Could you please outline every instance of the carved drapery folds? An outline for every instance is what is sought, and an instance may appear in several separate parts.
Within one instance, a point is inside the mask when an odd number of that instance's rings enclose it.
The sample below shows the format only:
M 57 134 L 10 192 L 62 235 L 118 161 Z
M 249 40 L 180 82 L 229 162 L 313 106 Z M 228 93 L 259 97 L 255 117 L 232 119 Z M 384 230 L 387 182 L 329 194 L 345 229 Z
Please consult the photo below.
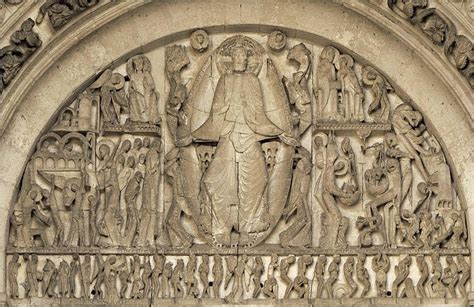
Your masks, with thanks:
M 399 97 L 380 70 L 360 63 L 337 48 L 299 41 L 276 30 L 266 40 L 261 34 L 218 34 L 210 36 L 202 29 L 191 34 L 190 41 L 164 46 L 159 54 L 134 55 L 121 66 L 104 70 L 72 103 L 61 110 L 50 129 L 40 138 L 26 167 L 11 218 L 8 254 L 8 291 L 11 299 L 87 299 L 108 303 L 188 298 L 220 299 L 231 304 L 253 299 L 311 299 L 388 297 L 411 298 L 464 298 L 470 275 L 465 208 L 458 197 L 441 145 L 424 124 L 423 115 Z

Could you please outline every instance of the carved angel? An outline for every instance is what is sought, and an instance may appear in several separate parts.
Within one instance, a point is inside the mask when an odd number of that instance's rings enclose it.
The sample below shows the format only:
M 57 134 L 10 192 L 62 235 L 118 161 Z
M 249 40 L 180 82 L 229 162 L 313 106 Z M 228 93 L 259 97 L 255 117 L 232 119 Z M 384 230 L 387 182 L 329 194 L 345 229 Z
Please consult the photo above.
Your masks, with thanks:
M 287 222 L 291 216 L 296 213 L 296 216 L 291 225 L 284 231 L 280 233 L 280 240 L 283 247 L 294 246 L 303 246 L 308 247 L 311 243 L 311 213 L 308 202 L 308 195 L 310 179 L 310 174 L 312 167 L 310 160 L 310 153 L 302 147 L 298 148 L 299 153 L 295 158 L 299 159 L 293 176 L 291 192 L 290 193 L 289 200 L 283 212 L 283 215 L 286 219 Z
M 289 98 L 290 103 L 294 105 L 297 121 L 298 119 L 299 134 L 302 135 L 311 124 L 311 95 L 308 86 L 308 81 L 310 77 L 311 69 L 311 52 L 302 42 L 290 49 L 287 58 L 298 63 L 298 71 L 294 73 L 292 80 L 289 80 L 285 77 L 283 77 L 283 84 L 285 85 Z
M 128 114 L 129 105 L 126 97 L 124 85 L 125 85 L 125 79 L 120 73 L 113 73 L 111 69 L 107 69 L 90 87 L 90 89 L 100 89 L 100 108 L 102 113 L 103 119 L 106 123 L 120 124 L 120 114 L 127 112 Z

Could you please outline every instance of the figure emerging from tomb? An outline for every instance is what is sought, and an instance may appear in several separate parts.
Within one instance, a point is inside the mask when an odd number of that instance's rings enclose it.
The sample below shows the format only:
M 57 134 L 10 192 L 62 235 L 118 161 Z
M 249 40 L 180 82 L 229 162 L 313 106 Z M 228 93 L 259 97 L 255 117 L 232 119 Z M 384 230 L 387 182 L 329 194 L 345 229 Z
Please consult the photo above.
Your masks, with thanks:
M 50 218 L 43 213 L 42 207 L 43 203 L 39 201 L 42 197 L 41 190 L 37 185 L 33 186 L 24 199 L 21 205 L 20 214 L 19 221 L 21 234 L 24 240 L 25 246 L 34 246 L 34 240 L 36 236 L 39 236 L 44 246 L 48 246 L 48 241 L 46 235 L 45 230 L 43 226 L 50 226 Z M 40 227 L 32 226 L 34 220 L 39 222 Z
M 165 106 L 167 129 L 160 136 L 159 123 L 151 121 L 158 98 L 146 56 L 134 57 L 121 67 L 100 72 L 101 77 L 67 107 L 60 110 L 49 133 L 40 138 L 35 152 L 27 164 L 11 219 L 6 261 L 8 289 L 12 301 L 27 298 L 33 303 L 39 298 L 54 301 L 64 298 L 76 301 L 88 298 L 106 304 L 135 300 L 139 304 L 151 298 L 152 304 L 162 305 L 176 299 L 224 299 L 230 303 L 248 303 L 251 299 L 283 300 L 291 306 L 298 299 L 370 299 L 374 297 L 423 298 L 466 296 L 471 274 L 467 218 L 439 141 L 425 128 L 421 114 L 395 95 L 384 76 L 371 67 L 362 67 L 346 54 L 341 54 L 333 47 L 325 47 L 313 72 L 311 52 L 319 47 L 289 39 L 287 47 L 269 51 L 251 34 L 228 37 L 217 49 L 201 54 L 187 45 L 165 47 L 165 75 L 159 71 L 155 78 L 169 77 L 169 96 Z M 108 257 L 89 258 L 102 250 Z M 314 93 L 308 84 L 314 71 Z M 440 252 L 429 262 L 426 258 L 431 252 Z M 169 185 L 160 187 L 161 174 Z M 409 263 L 416 252 L 416 266 Z M 295 64 L 296 71 L 286 64 Z
M 265 113 L 262 90 L 259 79 L 253 74 L 248 72 L 248 56 L 246 48 L 242 45 L 236 44 L 231 51 L 233 68 L 231 73 L 221 76 L 216 88 L 209 119 L 192 134 L 198 140 L 218 143 L 214 157 L 202 178 L 202 184 L 210 199 L 211 204 L 213 232 L 215 241 L 219 244 L 229 246 L 231 242 L 231 231 L 235 228 L 240 234 L 240 242 L 246 242 L 250 233 L 262 232 L 269 227 L 265 214 L 267 204 L 266 189 L 268 178 L 264 155 L 260 141 L 269 138 L 279 137 L 283 141 L 294 146 L 298 144 L 292 136 L 288 135 L 268 119 Z
M 17 278 L 18 276 L 18 272 L 19 268 L 21 265 L 19 262 L 19 256 L 18 254 L 14 254 L 11 259 L 8 263 L 7 270 L 7 276 L 10 293 L 10 297 L 13 299 L 17 299 L 19 296 L 19 290 Z

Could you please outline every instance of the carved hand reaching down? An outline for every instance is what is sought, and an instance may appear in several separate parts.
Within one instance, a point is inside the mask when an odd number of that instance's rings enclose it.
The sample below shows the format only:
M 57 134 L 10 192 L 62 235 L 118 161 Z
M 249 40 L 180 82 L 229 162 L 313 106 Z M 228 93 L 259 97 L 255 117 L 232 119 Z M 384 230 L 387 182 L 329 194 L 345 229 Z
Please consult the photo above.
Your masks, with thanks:
M 285 133 L 283 133 L 279 135 L 279 139 L 286 144 L 290 146 L 296 147 L 300 146 L 300 142 L 298 140 L 291 136 Z

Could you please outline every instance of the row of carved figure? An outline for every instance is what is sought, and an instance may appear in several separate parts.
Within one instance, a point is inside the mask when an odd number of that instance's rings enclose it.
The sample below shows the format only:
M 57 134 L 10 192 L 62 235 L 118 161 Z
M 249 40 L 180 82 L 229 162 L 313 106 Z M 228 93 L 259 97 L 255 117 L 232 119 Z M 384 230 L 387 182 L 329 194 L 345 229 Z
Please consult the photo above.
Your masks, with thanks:
M 76 130 L 103 131 L 120 131 L 129 130 L 138 127 L 143 131 L 159 124 L 161 119 L 158 113 L 158 106 L 159 94 L 155 89 L 155 82 L 151 73 L 151 62 L 146 56 L 138 55 L 127 60 L 126 67 L 126 76 L 107 68 L 88 89 L 77 97 L 76 101 L 69 107 L 62 110 L 52 130 L 57 131 L 72 131 Z
M 12 217 L 12 236 L 16 235 L 15 246 L 33 246 L 32 240 L 37 235 L 46 247 L 52 243 L 68 245 L 77 241 L 80 246 L 135 245 L 151 244 L 148 239 L 139 244 L 132 238 L 107 242 L 117 231 L 123 238 L 135 224 L 134 216 L 148 218 L 144 210 L 158 210 L 161 143 L 159 138 L 124 136 L 118 141 L 102 137 L 97 144 L 89 132 L 86 136 L 73 132 L 62 137 L 54 133 L 49 133 L 41 138 L 31 162 L 27 167 L 19 199 Z M 430 164 L 427 155 L 422 156 L 429 181 L 418 184 L 418 192 L 423 196 L 411 210 L 403 209 L 397 196 L 401 194 L 406 196 L 413 176 L 410 164 L 406 165 L 408 155 L 399 148 L 399 136 L 393 133 L 387 133 L 382 142 L 369 146 L 376 151 L 372 167 L 365 172 L 364 181 L 367 193 L 375 198 L 366 204 L 368 214 L 357 219 L 356 226 L 359 231 L 359 247 L 373 246 L 373 235 L 379 234 L 384 246 L 396 246 L 395 235 L 399 232 L 405 245 L 419 248 L 439 247 L 463 248 L 467 237 L 465 215 L 464 211 L 453 209 L 452 192 L 449 171 L 441 151 L 436 154 L 437 164 Z M 354 152 L 349 138 L 345 137 L 338 147 L 336 135 L 319 133 L 314 138 L 316 159 L 315 164 L 322 171 L 315 191 L 323 210 L 321 217 L 321 247 L 346 247 L 347 218 L 342 216 L 339 206 L 353 206 L 359 203 L 361 194 Z M 280 236 L 281 244 L 285 246 L 310 246 L 311 215 L 305 198 L 309 191 L 310 167 L 310 153 L 300 146 L 297 151 L 293 181 L 284 214 L 291 224 Z M 274 167 L 278 146 L 277 142 L 267 142 L 262 147 L 268 171 Z M 73 170 L 81 171 L 79 177 L 66 178 L 51 175 L 61 169 L 59 160 L 74 161 Z M 213 157 L 214 151 L 212 146 L 200 145 L 196 149 L 204 173 Z M 164 172 L 172 185 L 178 173 L 174 166 L 176 162 L 167 155 Z M 45 178 L 49 183 L 49 188 L 43 190 L 34 179 L 38 170 L 49 171 Z M 169 228 L 173 230 L 178 229 L 179 222 L 170 208 Z M 92 152 L 96 152 L 94 171 L 87 171 L 83 162 L 92 160 Z M 389 207 L 395 214 L 387 215 L 378 211 L 380 206 Z M 340 173 L 342 160 L 347 165 L 346 172 Z M 113 231 L 120 222 L 122 227 Z M 345 178 L 342 187 L 338 182 Z M 419 114 L 408 109 L 408 113 Z
M 18 254 L 12 255 L 8 265 L 8 274 L 9 292 L 12 299 L 19 299 L 19 286 L 24 287 L 24 297 L 38 297 L 53 298 L 62 297 L 113 300 L 129 298 L 133 299 L 198 297 L 205 298 L 222 298 L 230 302 L 239 301 L 244 298 L 269 298 L 274 299 L 305 298 L 368 297 L 373 288 L 377 297 L 425 298 L 466 297 L 466 284 L 470 278 L 470 266 L 463 255 L 445 257 L 446 264 L 443 268 L 439 254 L 435 253 L 430 256 L 419 255 L 413 256 L 400 256 L 398 263 L 394 267 L 394 278 L 390 283 L 392 288 L 388 288 L 388 274 L 392 260 L 385 254 L 372 255 L 371 275 L 366 267 L 366 255 L 347 256 L 343 265 L 339 254 L 329 257 L 322 255 L 315 261 L 313 274 L 309 277 L 309 268 L 314 262 L 313 257 L 308 255 L 297 257 L 293 255 L 282 257 L 276 255 L 251 257 L 244 255 L 237 256 L 216 254 L 212 256 L 212 264 L 209 255 L 197 256 L 193 254 L 187 257 L 187 264 L 179 256 L 171 261 L 162 255 L 128 257 L 123 255 L 109 255 L 104 259 L 100 253 L 94 256 L 84 255 L 82 262 L 79 255 L 72 255 L 72 261 L 51 257 L 46 258 L 42 269 L 38 270 L 38 256 L 24 254 L 22 262 Z M 413 280 L 410 276 L 412 262 L 416 262 L 419 279 Z M 21 282 L 18 277 L 20 266 L 25 266 L 25 278 Z M 295 276 L 292 268 L 295 264 L 297 268 Z M 264 263 L 263 258 L 269 258 L 269 263 Z M 338 278 L 342 269 L 343 279 Z M 427 259 L 432 263 L 429 267 Z
M 321 216 L 322 233 L 321 246 L 332 247 L 347 247 L 346 235 L 349 220 L 342 213 L 340 209 L 355 206 L 364 198 L 369 200 L 363 204 L 365 214 L 358 218 L 356 226 L 360 232 L 359 246 L 372 246 L 374 241 L 371 234 L 379 233 L 382 239 L 381 244 L 393 247 L 397 246 L 397 233 L 402 239 L 402 244 L 414 247 L 432 247 L 440 245 L 457 248 L 463 247 L 467 237 L 465 213 L 457 203 L 454 195 L 450 170 L 438 141 L 426 131 L 421 114 L 408 105 L 402 104 L 395 109 L 393 116 L 393 130 L 383 134 L 383 140 L 361 146 L 360 153 L 354 150 L 349 137 L 344 137 L 339 146 L 334 131 L 327 134 L 320 132 L 313 136 L 315 163 L 318 169 L 315 193 L 317 202 L 321 205 L 323 212 Z M 370 164 L 363 174 L 363 186 L 360 182 L 358 162 Z M 410 199 L 410 195 L 420 195 L 419 200 Z M 413 189 L 414 183 L 418 178 L 417 191 Z M 356 157 L 363 157 L 364 161 L 356 161 Z
M 31 162 L 27 167 L 20 194 L 12 219 L 12 241 L 15 246 L 33 246 L 33 239 L 38 236 L 45 247 L 51 244 L 70 245 L 77 241 L 80 246 L 136 245 L 150 245 L 151 241 L 143 237 L 139 243 L 130 238 L 125 240 L 136 221 L 149 218 L 147 213 L 158 209 L 161 145 L 159 138 L 123 136 L 119 141 L 102 137 L 96 146 L 93 136 L 71 132 L 62 137 L 54 133 L 49 133 L 41 138 Z M 395 235 L 399 232 L 403 244 L 418 248 L 442 247 L 463 248 L 467 237 L 465 215 L 464 211 L 452 209 L 451 181 L 441 180 L 441 176 L 451 176 L 444 160 L 428 169 L 433 174 L 427 183 L 418 184 L 418 192 L 423 196 L 411 210 L 401 208 L 397 195 L 407 195 L 406 182 L 411 183 L 411 165 L 405 166 L 404 153 L 399 149 L 396 134 L 389 133 L 384 136 L 384 141 L 370 146 L 376 150 L 372 168 L 365 171 L 364 181 L 367 193 L 376 198 L 366 204 L 367 215 L 358 217 L 355 225 L 359 231 L 359 247 L 373 246 L 373 236 L 378 234 L 384 246 L 396 246 Z M 348 221 L 341 213 L 339 206 L 353 206 L 360 202 L 361 194 L 354 152 L 349 138 L 345 137 L 338 147 L 335 136 L 318 133 L 314 138 L 316 159 L 314 164 L 322 170 L 315 193 L 323 209 L 321 217 L 321 247 L 345 247 Z M 281 233 L 280 238 L 282 246 L 310 246 L 311 213 L 305 198 L 309 191 L 310 169 L 310 154 L 303 148 L 298 147 L 292 186 L 284 213 L 290 223 L 286 231 Z M 274 167 L 278 146 L 277 142 L 268 142 L 262 146 L 268 171 Z M 213 157 L 214 151 L 212 146 L 200 145 L 196 150 L 204 173 Z M 60 160 L 74 161 L 72 170 L 80 171 L 80 177 L 67 178 L 52 174 L 61 169 Z M 176 162 L 167 155 L 164 172 L 172 185 L 178 173 L 174 166 Z M 50 187 L 46 189 L 39 186 L 34 179 L 41 170 L 50 172 L 44 176 Z M 179 222 L 171 207 L 168 221 L 171 230 L 178 229 Z M 94 150 L 96 154 L 93 172 L 85 169 L 84 161 L 91 161 Z M 390 215 L 379 212 L 379 206 L 389 207 L 395 213 Z M 340 172 L 342 160 L 348 166 L 345 173 Z M 121 238 L 108 241 L 118 232 Z M 340 186 L 340 180 L 344 178 L 344 184 Z M 149 225 L 152 221 L 141 224 Z
M 404 102 L 393 108 L 388 98 L 387 83 L 381 74 L 369 67 L 362 67 L 330 45 L 323 48 L 316 74 L 316 93 L 318 105 L 314 108 L 307 82 L 311 72 L 311 52 L 302 42 L 289 49 L 287 59 L 298 64 L 292 80 L 281 77 L 271 57 L 260 43 L 248 36 L 238 34 L 227 38 L 203 61 L 189 92 L 181 74 L 185 67 L 194 65 L 188 57 L 184 46 L 167 46 L 165 53 L 165 70 L 171 86 L 166 104 L 166 121 L 172 140 L 164 134 L 166 144 L 173 140 L 175 146 L 162 155 L 159 141 L 152 142 L 145 135 L 154 135 L 161 129 L 157 112 L 158 97 L 151 72 L 151 60 L 142 55 L 132 57 L 126 64 L 128 78 L 111 70 L 106 71 L 76 100 L 77 106 L 63 109 L 54 127 L 38 141 L 37 150 L 26 169 L 12 221 L 12 243 L 19 247 L 34 246 L 34 238 L 40 238 L 45 246 L 52 242 L 86 246 L 129 246 L 170 245 L 184 247 L 192 245 L 197 237 L 214 246 L 254 246 L 264 242 L 281 221 L 285 229 L 278 234 L 282 247 L 309 247 L 313 241 L 313 217 L 311 204 L 316 203 L 322 208 L 320 246 L 324 248 L 347 248 L 347 236 L 352 225 L 342 209 L 358 210 L 360 216 L 357 222 L 360 248 L 375 245 L 425 247 L 464 247 L 467 236 L 465 216 L 455 194 L 450 170 L 439 142 L 425 127 L 422 114 Z M 369 122 L 358 122 L 363 118 L 353 117 L 365 96 L 373 98 Z M 165 209 L 159 195 L 161 175 L 167 179 L 170 202 Z M 311 150 L 302 146 L 299 141 L 311 125 L 315 125 Z M 220 74 L 213 96 L 205 89 L 210 86 L 213 63 L 217 65 L 216 76 Z M 360 78 L 364 84 L 374 86 L 368 96 L 352 90 Z M 96 125 L 105 129 L 93 130 L 86 120 L 92 113 L 99 113 Z M 378 133 L 376 141 L 365 142 L 373 127 Z M 266 58 L 267 76 L 258 76 Z M 363 146 L 357 146 L 356 132 L 363 140 Z M 315 108 L 320 117 L 311 118 Z M 71 167 L 63 167 L 64 161 L 71 162 Z M 187 233 L 193 227 L 199 234 Z M 381 240 L 375 240 L 373 235 L 380 235 Z M 310 193 L 312 178 L 315 186 Z M 319 124 L 328 126 L 321 131 Z
M 341 54 L 336 48 L 329 46 L 322 50 L 316 72 L 316 79 L 314 93 L 317 100 L 317 115 L 319 121 L 346 122 L 364 122 L 387 123 L 390 115 L 390 102 L 388 99 L 388 93 L 392 91 L 392 88 L 385 78 L 373 68 L 369 66 L 363 67 L 361 74 L 361 81 L 356 73 L 354 60 L 349 54 Z M 362 84 L 370 88 L 367 94 Z M 368 95 L 372 96 L 371 100 L 367 100 Z
M 43 175 L 49 185 L 49 189 L 44 189 L 32 178 L 40 175 L 35 170 L 37 161 L 35 158 L 27 167 L 19 199 L 11 219 L 12 224 L 11 242 L 15 247 L 35 246 L 35 240 L 40 239 L 42 246 L 103 246 L 114 245 L 143 246 L 150 245 L 151 225 L 159 198 L 158 193 L 160 170 L 160 156 L 161 144 L 159 139 L 147 137 L 124 138 L 119 144 L 100 142 L 98 146 L 95 172 L 89 172 L 85 168 L 83 155 L 79 160 L 81 165 L 79 177 L 65 177 L 61 174 L 53 171 Z M 50 140 L 46 145 L 42 145 L 34 157 L 50 157 L 58 154 L 53 150 L 59 146 Z M 96 182 L 92 188 L 91 179 Z M 80 156 L 84 153 L 76 153 Z

